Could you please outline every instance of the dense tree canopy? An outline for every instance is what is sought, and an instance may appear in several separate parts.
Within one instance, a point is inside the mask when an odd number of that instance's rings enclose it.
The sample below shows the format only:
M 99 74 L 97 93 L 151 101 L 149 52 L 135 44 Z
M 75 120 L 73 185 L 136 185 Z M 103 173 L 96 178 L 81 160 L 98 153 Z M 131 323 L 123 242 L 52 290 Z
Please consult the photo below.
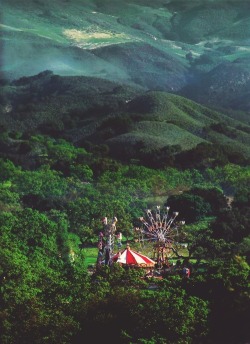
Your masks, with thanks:
M 235 344 L 248 340 L 247 324 L 245 320 L 249 314 L 249 293 L 248 284 L 250 243 L 249 167 L 230 164 L 221 167 L 201 169 L 188 169 L 180 170 L 163 162 L 171 152 L 167 149 L 161 150 L 159 169 L 138 165 L 135 161 L 129 164 L 122 164 L 110 158 L 107 150 L 102 154 L 105 147 L 86 145 L 86 149 L 77 147 L 65 140 L 39 135 L 30 135 L 27 139 L 30 150 L 22 152 L 26 158 L 18 162 L 12 153 L 0 159 L 0 250 L 1 258 L 0 265 L 1 343 L 80 343 L 90 335 L 94 344 L 112 333 L 111 342 L 130 343 L 208 343 L 225 342 Z M 179 270 L 155 282 L 155 289 L 150 289 L 150 282 L 144 279 L 142 270 L 131 269 L 127 270 L 117 265 L 111 267 L 103 266 L 92 274 L 88 271 L 83 247 L 96 245 L 104 216 L 118 218 L 117 229 L 122 232 L 125 239 L 133 242 L 133 227 L 139 224 L 138 220 L 147 208 L 159 204 L 179 212 L 179 218 L 186 221 L 183 240 L 187 246 L 187 251 L 179 256 L 193 269 L 190 280 L 183 279 Z M 111 122 L 114 130 L 118 130 L 123 120 Z M 226 309 L 226 317 L 221 316 Z

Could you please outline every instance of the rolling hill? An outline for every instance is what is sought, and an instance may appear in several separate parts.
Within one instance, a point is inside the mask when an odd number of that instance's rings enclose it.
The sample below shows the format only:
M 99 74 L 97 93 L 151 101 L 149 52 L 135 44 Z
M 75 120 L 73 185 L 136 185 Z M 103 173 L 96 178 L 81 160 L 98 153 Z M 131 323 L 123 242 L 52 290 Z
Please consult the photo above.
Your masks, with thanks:
M 2 91 L 0 121 L 3 130 L 10 132 L 19 132 L 21 136 L 25 134 L 33 135 L 38 133 L 58 137 L 63 137 L 81 146 L 88 142 L 95 144 L 104 144 L 110 147 L 111 153 L 123 147 L 132 151 L 142 144 L 145 151 L 152 151 L 169 146 L 179 146 L 180 151 L 192 149 L 202 142 L 224 145 L 240 152 L 246 157 L 250 157 L 250 141 L 249 137 L 250 127 L 242 121 L 237 120 L 178 95 L 160 91 L 145 91 L 140 87 L 135 88 L 103 79 L 79 76 L 72 77 L 55 75 L 49 70 L 31 77 L 24 77 L 2 86 Z

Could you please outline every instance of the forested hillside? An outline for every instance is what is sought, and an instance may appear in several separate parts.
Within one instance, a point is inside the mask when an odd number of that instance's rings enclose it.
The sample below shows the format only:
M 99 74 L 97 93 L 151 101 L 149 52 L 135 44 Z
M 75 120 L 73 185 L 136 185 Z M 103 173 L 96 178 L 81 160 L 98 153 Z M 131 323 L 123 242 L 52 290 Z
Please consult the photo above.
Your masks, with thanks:
M 150 91 L 146 92 L 141 89 L 97 78 L 83 77 L 62 77 L 54 74 L 50 71 L 46 71 L 31 77 L 23 77 L 10 83 L 6 82 L 2 89 L 2 95 L 0 99 L 0 122 L 2 126 L 2 153 L 10 153 L 21 159 L 36 155 L 30 145 L 30 138 L 37 134 L 47 135 L 56 138 L 63 138 L 73 143 L 78 147 L 87 148 L 92 145 L 105 145 L 104 150 L 108 152 L 112 157 L 124 162 L 128 162 L 132 159 L 136 159 L 148 167 L 185 166 L 189 162 L 191 167 L 204 164 L 206 159 L 209 166 L 213 165 L 213 158 L 233 163 L 246 163 L 250 156 L 250 141 L 249 137 L 250 127 L 247 120 L 243 118 L 235 119 L 230 115 L 210 109 L 183 97 L 160 91 Z
M 0 96 L 0 342 L 4 344 L 74 344 L 107 342 L 116 344 L 250 344 L 249 320 L 250 316 L 250 123 L 249 25 L 250 7 L 248 1 L 224 0 L 53 0 L 6 0 L 1 3 L 0 34 L 1 61 Z M 121 263 L 121 252 L 126 248 L 152 259 L 150 269 L 144 265 Z M 145 213 L 158 215 L 152 226 L 145 222 Z M 109 231 L 104 227 L 109 218 L 117 226 Z M 160 210 L 168 214 L 161 223 Z M 147 226 L 147 236 L 143 230 L 143 225 Z
M 101 107 L 95 103 L 84 106 L 81 114 L 72 117 L 73 123 L 71 128 L 61 127 L 64 111 L 71 111 L 67 101 L 60 103 L 61 113 L 56 107 L 58 116 L 53 118 L 54 126 L 45 124 L 51 114 L 48 110 L 51 96 L 44 96 L 43 91 L 38 96 L 45 97 L 46 113 L 37 102 L 19 127 L 22 110 L 16 111 L 27 94 L 27 80 L 20 80 L 4 87 L 15 100 L 1 128 L 0 192 L 1 250 L 1 343 L 80 343 L 87 336 L 91 336 L 93 344 L 102 338 L 112 334 L 111 342 L 132 343 L 200 343 L 244 343 L 248 340 L 249 294 L 248 280 L 249 276 L 250 176 L 248 158 L 221 145 L 203 142 L 190 150 L 168 145 L 157 151 L 145 151 L 142 143 L 130 154 L 115 157 L 114 151 L 107 144 L 110 140 L 85 139 L 78 140 L 72 133 L 82 132 L 85 123 L 88 128 L 105 114 L 95 132 L 109 128 L 122 136 L 121 130 L 128 130 L 129 115 L 140 120 L 129 125 L 144 126 L 147 118 L 152 133 L 154 123 L 176 112 L 174 127 L 181 129 L 182 117 L 190 124 L 190 132 L 195 133 L 204 118 L 214 126 L 214 131 L 230 129 L 217 123 L 218 114 L 182 98 L 160 93 L 136 95 L 134 90 L 120 88 L 111 96 L 115 104 L 111 118 L 100 95 Z M 133 237 L 133 229 L 146 208 L 158 205 L 169 205 L 173 211 L 179 211 L 181 220 L 185 220 L 185 239 L 188 251 L 178 259 L 189 264 L 192 271 L 191 278 L 187 281 L 176 271 L 157 283 L 157 289 L 151 292 L 149 282 L 143 279 L 143 270 L 125 270 L 118 265 L 105 266 L 91 275 L 85 262 L 88 247 L 96 247 L 103 216 L 118 217 L 117 227 L 131 247 L 137 247 Z M 125 100 L 129 96 L 135 99 L 117 116 L 114 110 L 127 105 Z M 242 124 L 240 130 L 247 132 L 248 127 Z M 233 120 L 231 132 L 237 131 Z

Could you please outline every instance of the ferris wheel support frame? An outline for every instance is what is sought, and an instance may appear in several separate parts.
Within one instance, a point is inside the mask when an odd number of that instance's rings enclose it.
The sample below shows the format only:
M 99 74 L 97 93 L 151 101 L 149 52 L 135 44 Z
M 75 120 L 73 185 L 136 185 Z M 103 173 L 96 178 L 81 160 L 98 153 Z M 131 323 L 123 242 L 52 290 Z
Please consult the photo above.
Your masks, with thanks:
M 173 212 L 171 216 L 169 214 L 170 207 L 166 207 L 162 215 L 161 214 L 161 207 L 156 205 L 156 209 L 153 213 L 150 208 L 145 210 L 147 218 L 141 217 L 138 219 L 142 222 L 142 227 L 138 227 L 134 228 L 134 232 L 137 236 L 140 244 L 145 243 L 146 241 L 154 243 L 153 248 L 153 255 L 158 265 L 162 266 L 164 264 L 169 265 L 169 256 L 171 251 L 177 254 L 177 249 L 173 246 L 176 244 L 175 240 L 179 235 L 179 230 L 185 223 L 185 221 L 181 221 L 177 222 L 176 219 L 179 214 L 178 212 Z

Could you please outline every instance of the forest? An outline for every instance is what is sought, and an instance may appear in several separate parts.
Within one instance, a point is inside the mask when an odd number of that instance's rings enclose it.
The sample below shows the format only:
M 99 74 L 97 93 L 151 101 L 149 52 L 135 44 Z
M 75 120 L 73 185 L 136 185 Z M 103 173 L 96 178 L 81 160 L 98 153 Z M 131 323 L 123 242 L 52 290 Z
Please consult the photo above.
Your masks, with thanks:
M 196 153 L 185 151 L 181 166 L 178 162 L 178 154 L 164 150 L 161 155 L 148 153 L 147 163 L 139 156 L 124 160 L 112 158 L 107 145 L 87 142 L 81 146 L 61 137 L 38 133 L 13 131 L 2 126 L 1 133 L 0 187 L 1 257 L 0 270 L 1 286 L 0 295 L 1 343 L 80 343 L 88 337 L 94 343 L 108 338 L 111 343 L 246 343 L 249 339 L 249 320 L 250 208 L 250 170 L 247 159 L 230 163 L 230 153 L 222 148 L 204 144 L 196 149 Z M 171 209 L 179 211 L 181 219 L 185 220 L 185 229 L 188 254 L 184 258 L 191 268 L 191 277 L 185 280 L 178 271 L 155 283 L 157 287 L 152 290 L 148 281 L 142 279 L 143 269 L 125 269 L 116 264 L 95 269 L 91 275 L 85 262 L 86 256 L 84 248 L 96 247 L 104 216 L 118 218 L 117 227 L 127 242 L 133 247 L 133 229 L 146 208 L 157 205 L 168 205 Z M 213 154 L 213 163 L 208 163 Z M 170 152 L 175 159 L 169 159 Z
M 0 344 L 72 344 L 109 342 L 115 344 L 250 344 L 250 286 L 249 282 L 250 262 L 250 78 L 249 65 L 250 4 L 243 0 L 100 0 L 2 0 L 0 21 L 1 70 L 0 83 Z M 99 260 L 100 240 L 104 220 L 117 218 L 116 229 L 123 236 L 119 247 L 115 242 L 114 254 L 128 247 L 155 260 L 155 273 L 159 262 L 155 259 L 153 243 L 140 240 L 141 219 L 145 212 L 156 207 L 169 210 L 171 214 L 177 214 L 182 227 L 176 243 L 179 250 L 170 245 L 167 266 L 160 278 L 148 277 L 146 268 L 130 267 L 114 262 L 108 264 Z M 187 267 L 191 275 L 183 276 L 183 269 Z

